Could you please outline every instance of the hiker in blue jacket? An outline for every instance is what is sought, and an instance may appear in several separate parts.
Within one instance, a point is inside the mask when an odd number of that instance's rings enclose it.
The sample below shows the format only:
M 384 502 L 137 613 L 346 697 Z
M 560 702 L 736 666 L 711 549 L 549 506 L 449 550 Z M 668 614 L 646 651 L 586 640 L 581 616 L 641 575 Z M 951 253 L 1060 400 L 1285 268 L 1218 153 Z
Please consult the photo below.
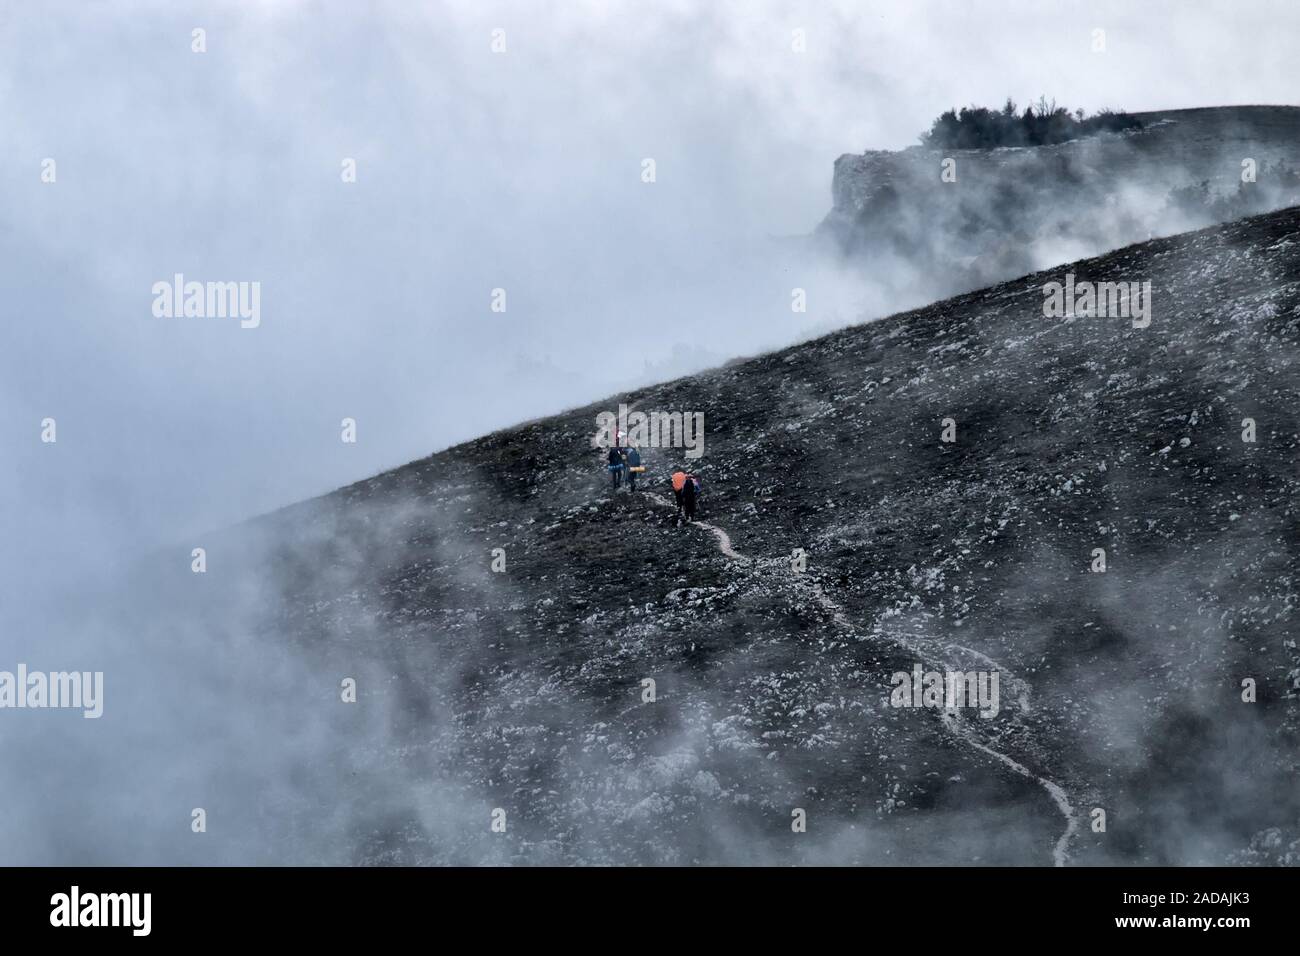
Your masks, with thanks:
M 622 450 L 616 446 L 610 447 L 608 458 L 608 469 L 611 473 L 612 485 L 612 489 L 616 491 L 619 488 L 622 474 L 625 467 Z
M 637 471 L 641 466 L 641 459 L 638 449 L 634 446 L 630 446 L 626 452 L 626 460 L 629 488 L 632 492 L 636 492 L 636 482 L 639 472 Z

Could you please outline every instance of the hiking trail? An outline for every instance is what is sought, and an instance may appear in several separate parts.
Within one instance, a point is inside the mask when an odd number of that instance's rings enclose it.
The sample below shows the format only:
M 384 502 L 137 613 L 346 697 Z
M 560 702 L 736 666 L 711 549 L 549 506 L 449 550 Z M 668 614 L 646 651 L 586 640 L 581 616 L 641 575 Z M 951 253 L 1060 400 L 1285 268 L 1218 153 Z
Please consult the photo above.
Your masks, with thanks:
M 941 709 L 940 716 L 944 729 L 974 749 L 994 759 L 1015 773 L 1037 784 L 1049 795 L 1065 819 L 1067 826 L 1054 845 L 1052 853 L 1055 867 L 1063 867 L 1068 864 L 1070 843 L 1079 828 L 1077 816 L 1065 790 L 1059 784 L 1035 773 L 1025 765 L 980 741 L 960 716 Z M 856 632 L 843 608 L 827 595 L 819 581 L 795 574 L 792 580 L 811 591 L 814 599 L 831 617 L 836 626 L 856 636 Z M 1020 711 L 1027 714 L 1029 685 L 985 654 L 960 645 L 949 643 L 947 649 L 965 652 L 1006 676 L 1013 692 L 1017 693 Z M 757 564 L 752 559 L 735 549 L 729 534 L 723 529 L 711 523 L 697 520 L 689 523 L 709 531 L 716 538 L 719 551 L 725 556 L 739 563 L 750 565 Z M 884 635 L 886 639 L 899 645 L 917 657 L 935 660 L 948 672 L 962 669 L 933 652 L 926 651 L 899 635 Z M 656 492 L 645 490 L 643 494 L 662 508 L 676 509 L 672 502 Z M 598 449 L 599 430 L 592 440 L 592 447 Z M 637 403 L 631 403 L 629 410 L 635 408 Z

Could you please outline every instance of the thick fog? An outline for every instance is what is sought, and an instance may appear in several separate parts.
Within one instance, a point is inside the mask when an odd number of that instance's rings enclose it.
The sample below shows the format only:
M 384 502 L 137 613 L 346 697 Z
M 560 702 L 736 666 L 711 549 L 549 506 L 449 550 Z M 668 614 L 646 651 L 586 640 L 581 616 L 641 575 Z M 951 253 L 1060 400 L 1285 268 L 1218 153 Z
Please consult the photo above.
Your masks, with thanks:
M 8 10 L 3 25 L 3 244 L 6 264 L 5 443 L 11 457 L 5 497 L 31 550 L 63 534 L 162 543 L 311 495 L 492 429 L 588 400 L 647 377 L 665 378 L 890 308 L 850 278 L 831 276 L 774 238 L 809 233 L 829 208 L 831 162 L 843 152 L 907 146 L 944 107 L 1047 93 L 1072 106 L 1146 108 L 1286 101 L 1289 4 L 1173 5 L 985 4 L 583 4 L 397 3 L 373 6 L 279 2 L 263 4 L 52 4 Z M 216 319 L 154 318 L 151 285 L 180 273 L 189 280 L 261 282 L 261 326 Z M 57 449 L 38 442 L 42 418 L 58 420 Z M 790 311 L 791 288 L 808 288 L 808 312 Z M 358 421 L 357 443 L 339 442 L 342 418 Z M 1107 53 L 1091 53 L 1091 30 L 1107 30 Z M 192 29 L 206 29 L 206 53 L 192 53 Z M 492 289 L 506 291 L 506 312 L 492 312 Z M 342 182 L 344 159 L 356 159 L 356 183 Z M 56 182 L 41 182 L 44 159 L 56 161 Z M 656 161 L 654 184 L 641 181 L 645 158 Z M 492 52 L 494 29 L 504 30 L 505 53 Z M 793 52 L 793 30 L 804 30 L 806 52 Z
M 173 659 L 119 626 L 114 607 L 131 607 L 134 595 L 116 573 L 147 552 L 173 553 L 182 573 L 205 533 L 340 486 L 486 432 L 909 306 L 883 277 L 827 260 L 802 241 L 829 211 L 832 163 L 841 153 L 909 146 L 944 108 L 1047 95 L 1073 107 L 1138 110 L 1287 101 L 1294 93 L 1290 65 L 1300 8 L 1291 2 L 1198 4 L 820 2 L 268 3 L 62 2 L 9 6 L 0 17 L 0 245 L 5 275 L 0 380 L 5 467 L 0 473 L 0 668 L 105 670 L 104 724 L 130 706 L 125 695 L 166 687 L 170 667 L 195 669 L 223 651 L 210 637 L 176 632 Z M 202 793 L 116 790 L 92 807 L 96 765 L 129 777 L 132 760 L 202 778 L 207 769 L 183 766 L 184 739 L 163 726 L 183 703 L 163 690 L 156 710 L 134 710 L 109 731 L 70 713 L 0 713 L 9 764 L 0 786 L 10 807 L 3 829 L 18 862 L 139 860 L 105 836 L 105 856 L 54 835 L 74 817 L 107 832 L 122 817 L 203 804 Z M 159 317 L 153 288 L 181 273 L 186 281 L 259 283 L 257 326 L 229 317 Z M 268 663 L 258 699 L 273 699 L 280 682 Z M 196 725 L 228 716 L 190 700 Z M 791 312 L 792 289 L 807 290 L 807 312 Z M 1089 48 L 1096 28 L 1108 35 L 1104 56 Z M 356 442 L 341 441 L 343 419 L 355 420 Z M 257 736 L 255 714 L 234 735 Z

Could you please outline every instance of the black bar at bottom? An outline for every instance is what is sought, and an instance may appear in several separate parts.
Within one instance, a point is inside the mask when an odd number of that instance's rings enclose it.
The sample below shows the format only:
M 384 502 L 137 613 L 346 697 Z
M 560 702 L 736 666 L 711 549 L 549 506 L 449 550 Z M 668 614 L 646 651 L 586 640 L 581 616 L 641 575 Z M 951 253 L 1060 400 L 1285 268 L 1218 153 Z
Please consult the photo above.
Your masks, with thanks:
M 0 913 L 7 939 L 76 934 L 83 944 L 110 937 L 210 943 L 275 940 L 336 945 L 410 933 L 419 938 L 474 930 L 477 939 L 494 943 L 517 936 L 534 946 L 598 931 L 667 944 L 682 937 L 766 940 L 772 935 L 814 938 L 849 930 L 865 941 L 877 933 L 933 939 L 945 946 L 1007 931 L 1052 933 L 1068 941 L 1101 937 L 1187 941 L 1193 934 L 1217 942 L 1281 939 L 1293 932 L 1297 882 L 1294 869 L 1184 869 L 488 869 L 0 868 Z

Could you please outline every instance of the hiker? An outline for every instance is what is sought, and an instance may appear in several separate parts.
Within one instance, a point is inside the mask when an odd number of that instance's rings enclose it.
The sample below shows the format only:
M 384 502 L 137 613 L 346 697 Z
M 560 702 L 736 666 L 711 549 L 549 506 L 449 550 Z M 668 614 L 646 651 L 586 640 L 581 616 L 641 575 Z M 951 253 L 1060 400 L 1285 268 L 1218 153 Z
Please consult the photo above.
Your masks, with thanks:
M 680 470 L 673 473 L 671 477 L 671 481 L 679 518 L 683 507 L 683 501 L 682 492 L 687 479 L 686 474 Z
M 688 523 L 693 521 L 695 517 L 699 485 L 696 479 L 688 475 L 681 492 L 681 503 Z
M 608 458 L 608 470 L 610 471 L 612 480 L 612 487 L 615 491 L 619 488 L 622 474 L 624 467 L 623 455 L 621 450 L 616 446 L 610 448 Z
M 636 492 L 636 482 L 638 474 L 644 471 L 638 449 L 634 446 L 630 446 L 626 452 L 626 460 L 628 476 L 628 483 L 630 491 Z
M 679 517 L 684 513 L 688 522 L 693 520 L 696 512 L 702 486 L 698 478 L 679 470 L 672 474 L 672 485 Z

